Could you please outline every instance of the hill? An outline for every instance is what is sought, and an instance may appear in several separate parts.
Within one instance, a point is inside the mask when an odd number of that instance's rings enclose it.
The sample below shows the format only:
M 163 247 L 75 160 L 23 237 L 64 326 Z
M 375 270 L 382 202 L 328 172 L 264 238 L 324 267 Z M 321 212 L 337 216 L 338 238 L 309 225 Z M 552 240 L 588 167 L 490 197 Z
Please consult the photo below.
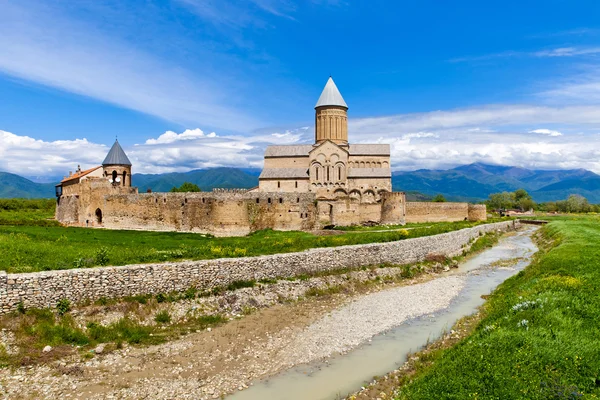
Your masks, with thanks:
M 0 198 L 55 198 L 54 184 L 50 183 L 36 183 L 30 180 L 15 174 L 4 172 L 0 172 Z
M 451 201 L 478 201 L 486 199 L 492 193 L 504 191 L 513 191 L 520 188 L 526 189 L 537 202 L 553 201 L 565 199 L 570 194 L 579 194 L 585 196 L 591 203 L 600 203 L 600 176 L 590 171 L 582 169 L 566 170 L 533 170 L 516 167 L 491 165 L 477 163 L 446 170 L 436 170 L 398 171 L 393 173 L 392 182 L 394 190 L 407 192 L 408 201 L 427 201 L 437 194 L 441 194 Z M 251 188 L 257 186 L 260 169 L 212 168 L 179 173 L 151 174 L 134 174 L 132 178 L 133 185 L 138 187 L 142 193 L 149 189 L 155 192 L 165 192 L 186 182 L 194 183 L 204 191 L 210 191 L 214 188 Z M 0 197 L 26 197 L 31 198 L 54 197 L 53 183 L 37 183 L 14 174 L 0 172 Z
M 565 199 L 569 194 L 582 194 L 592 203 L 600 203 L 600 176 L 590 171 L 582 169 L 566 170 L 533 170 L 516 167 L 489 165 L 481 163 L 475 163 L 447 170 L 421 170 L 406 172 L 394 172 L 392 179 L 394 190 L 415 191 L 428 195 L 442 194 L 451 200 L 469 200 L 474 201 L 486 199 L 492 193 L 506 191 L 513 191 L 520 188 L 527 190 L 537 202 L 553 201 Z

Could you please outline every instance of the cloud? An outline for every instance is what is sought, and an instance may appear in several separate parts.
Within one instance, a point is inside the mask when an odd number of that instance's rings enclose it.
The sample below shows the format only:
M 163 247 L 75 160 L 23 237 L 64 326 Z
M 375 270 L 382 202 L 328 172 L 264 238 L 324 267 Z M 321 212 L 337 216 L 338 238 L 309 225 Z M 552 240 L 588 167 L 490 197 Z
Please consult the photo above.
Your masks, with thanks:
M 513 51 L 511 50 L 498 53 L 487 54 L 476 56 L 469 56 L 453 58 L 447 61 L 453 63 L 485 61 L 499 59 L 525 57 L 545 58 L 552 57 L 565 57 L 588 56 L 595 55 L 600 53 L 600 47 L 559 47 L 561 48 L 546 49 L 532 52 L 520 51 Z
M 227 61 L 219 70 L 191 71 L 166 57 L 143 51 L 141 46 L 134 46 L 111 31 L 102 32 L 92 22 L 71 17 L 53 7 L 35 2 L 25 0 L 18 2 L 3 2 L 0 23 L 2 30 L 0 37 L 0 73 L 95 99 L 185 125 L 217 126 L 223 129 L 242 131 L 260 126 L 256 118 L 234 104 L 239 96 L 239 89 L 226 70 Z M 207 51 L 201 55 L 216 62 L 223 61 L 221 55 Z
M 529 131 L 529 133 L 534 133 L 546 135 L 556 137 L 556 136 L 560 136 L 564 135 L 560 132 L 555 130 L 545 129 L 537 129 Z
M 424 168 L 442 169 L 479 161 L 488 163 L 546 169 L 569 168 L 584 168 L 600 173 L 600 106 L 543 107 L 522 105 L 508 105 L 396 115 L 384 117 L 349 119 L 350 142 L 355 143 L 387 143 L 391 145 L 392 167 L 396 170 L 412 170 Z M 198 128 L 180 132 L 168 131 L 125 149 L 133 165 L 134 173 L 182 172 L 194 169 L 224 166 L 231 167 L 262 167 L 265 147 L 272 144 L 284 145 L 313 142 L 313 127 L 306 126 L 295 129 L 262 129 L 249 136 L 212 132 L 208 134 Z M 85 139 L 49 142 L 0 131 L 0 169 L 24 175 L 64 175 L 79 164 L 84 168 L 99 165 L 108 151 L 108 146 L 90 142 Z

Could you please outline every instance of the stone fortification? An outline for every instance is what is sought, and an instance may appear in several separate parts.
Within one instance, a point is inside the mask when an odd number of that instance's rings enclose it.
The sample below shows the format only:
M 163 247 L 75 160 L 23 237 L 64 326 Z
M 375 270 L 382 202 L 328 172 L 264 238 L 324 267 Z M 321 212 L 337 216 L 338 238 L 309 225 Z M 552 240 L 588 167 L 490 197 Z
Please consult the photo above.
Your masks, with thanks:
M 273 193 L 219 190 L 214 192 L 200 193 L 156 193 L 121 195 L 109 195 L 104 198 L 103 212 L 105 216 L 103 223 L 106 228 L 115 229 L 128 229 L 182 231 L 209 233 L 222 236 L 245 235 L 253 231 L 268 228 L 283 230 L 310 230 L 315 228 L 315 196 L 311 193 Z
M 486 209 L 485 205 L 472 205 L 468 203 L 464 203 L 442 202 L 438 203 L 434 202 L 406 202 L 406 223 L 433 222 L 447 222 L 468 220 L 473 221 L 486 220 Z
M 13 312 L 21 301 L 27 307 L 54 307 L 59 300 L 65 298 L 72 302 L 93 301 L 103 297 L 116 298 L 129 295 L 162 293 L 185 290 L 191 286 L 204 290 L 227 285 L 238 280 L 256 280 L 279 277 L 291 277 L 301 274 L 335 270 L 340 268 L 376 265 L 383 263 L 406 264 L 420 261 L 431 254 L 459 255 L 471 241 L 485 232 L 513 229 L 519 222 L 515 220 L 497 223 L 483 225 L 438 235 L 398 241 L 394 242 L 312 249 L 302 252 L 253 257 L 165 263 L 53 271 L 22 274 L 8 274 L 0 271 L 0 308 L 2 313 Z

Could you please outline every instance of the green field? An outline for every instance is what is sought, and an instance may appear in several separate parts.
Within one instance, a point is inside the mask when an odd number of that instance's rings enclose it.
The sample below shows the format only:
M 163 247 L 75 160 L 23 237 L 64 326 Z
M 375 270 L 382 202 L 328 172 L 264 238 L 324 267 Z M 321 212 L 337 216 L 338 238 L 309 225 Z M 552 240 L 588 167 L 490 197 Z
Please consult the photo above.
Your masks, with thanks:
M 393 241 L 410 238 L 438 234 L 477 225 L 482 222 L 463 222 L 409 225 L 380 232 L 351 232 L 335 235 L 319 236 L 300 231 L 284 232 L 265 230 L 256 232 L 248 236 L 219 238 L 193 233 L 155 232 L 63 227 L 50 219 L 53 214 L 53 201 L 48 200 L 12 202 L 0 199 L 0 269 L 11 273 L 89 267 L 101 265 L 119 265 L 188 259 L 192 260 L 250 256 L 301 251 L 311 248 Z
M 600 394 L 600 218 L 596 216 L 551 218 L 551 223 L 543 227 L 539 244 L 541 249 L 533 263 L 514 277 L 503 283 L 492 295 L 482 310 L 482 319 L 473 333 L 454 347 L 429 353 L 419 360 L 425 365 L 434 364 L 422 368 L 402 387 L 398 399 L 566 399 L 597 398 Z

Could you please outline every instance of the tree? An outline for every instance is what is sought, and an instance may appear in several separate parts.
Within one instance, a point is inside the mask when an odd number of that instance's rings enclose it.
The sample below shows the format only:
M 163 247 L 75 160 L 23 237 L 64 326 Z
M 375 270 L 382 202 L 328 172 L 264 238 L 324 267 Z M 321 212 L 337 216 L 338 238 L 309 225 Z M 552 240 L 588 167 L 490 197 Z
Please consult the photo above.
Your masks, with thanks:
M 589 203 L 587 199 L 580 195 L 575 194 L 571 194 L 566 201 L 566 208 L 568 212 L 573 212 L 578 213 L 585 212 L 589 212 L 591 208 Z
M 500 193 L 489 194 L 489 199 L 486 201 L 486 205 L 491 209 L 506 209 L 513 208 L 514 204 L 514 193 L 504 192 Z
M 169 191 L 174 192 L 201 192 L 201 189 L 195 184 L 188 182 L 184 182 L 179 188 L 175 187 L 174 187 Z
M 446 202 L 446 201 L 445 197 L 441 194 L 437 194 L 432 200 L 434 202 Z

